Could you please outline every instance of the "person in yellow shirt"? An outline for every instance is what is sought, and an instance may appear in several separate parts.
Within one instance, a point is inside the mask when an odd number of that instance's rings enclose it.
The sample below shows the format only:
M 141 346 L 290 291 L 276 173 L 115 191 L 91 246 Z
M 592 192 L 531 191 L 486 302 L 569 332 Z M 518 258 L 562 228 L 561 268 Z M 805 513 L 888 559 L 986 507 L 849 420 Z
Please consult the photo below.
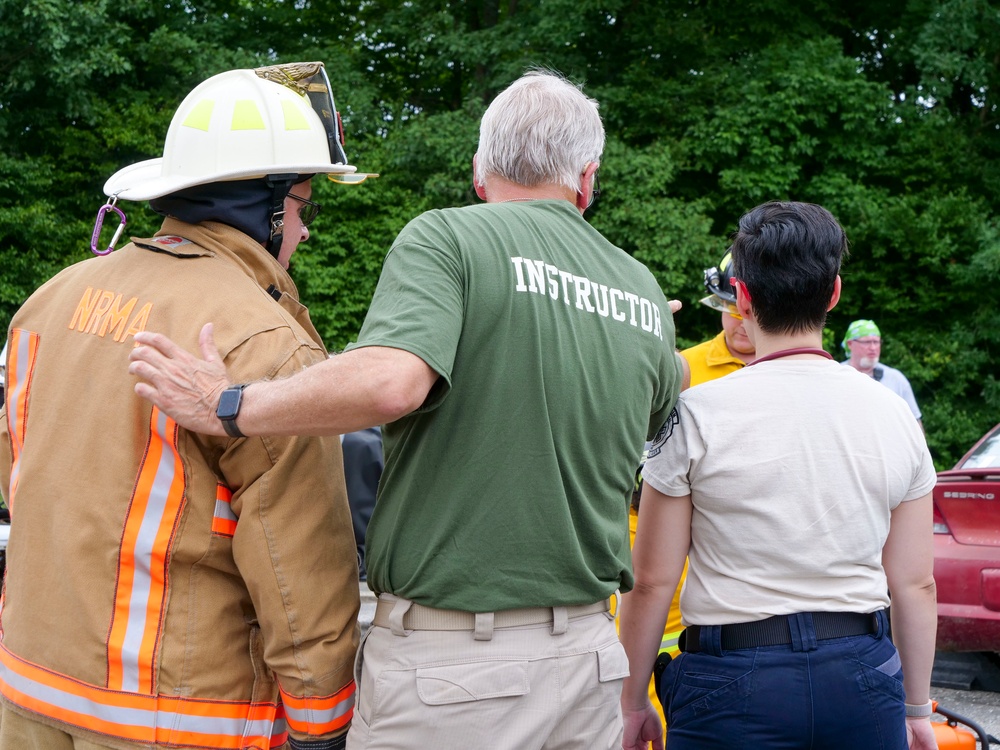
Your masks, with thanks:
M 681 355 L 687 360 L 690 368 L 690 386 L 718 378 L 740 369 L 755 358 L 754 344 L 747 337 L 742 318 L 736 311 L 734 290 L 731 282 L 733 277 L 731 253 L 727 251 L 718 266 L 705 270 L 705 285 L 710 294 L 702 299 L 701 303 L 721 313 L 722 331 L 710 340 L 681 351 Z
M 755 347 L 745 333 L 742 317 L 736 312 L 735 293 L 732 284 L 732 270 L 731 253 L 727 251 L 717 266 L 704 270 L 705 285 L 709 295 L 700 300 L 701 303 L 721 313 L 722 331 L 710 340 L 681 351 L 690 368 L 690 386 L 713 380 L 740 369 L 755 358 Z M 679 601 L 687 571 L 686 565 L 672 601 L 660 647 L 660 654 L 667 654 L 672 658 L 679 654 L 678 640 L 683 628 Z M 637 525 L 641 479 L 637 473 L 636 485 L 629 516 L 630 540 L 634 544 Z M 651 679 L 649 687 L 650 698 L 666 729 L 665 719 L 654 683 Z

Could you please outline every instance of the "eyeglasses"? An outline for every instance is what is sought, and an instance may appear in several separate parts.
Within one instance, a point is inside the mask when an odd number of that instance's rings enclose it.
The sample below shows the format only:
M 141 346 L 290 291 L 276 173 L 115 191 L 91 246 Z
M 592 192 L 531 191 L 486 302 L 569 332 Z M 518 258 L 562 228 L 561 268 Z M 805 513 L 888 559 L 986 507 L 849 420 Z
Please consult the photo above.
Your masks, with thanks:
M 300 220 L 303 226 L 308 227 L 315 219 L 319 214 L 321 209 L 321 205 L 308 199 L 307 199 L 289 192 L 288 197 L 295 199 L 303 204 L 299 210 L 299 214 Z
M 595 171 L 594 176 L 592 190 L 589 202 L 587 203 L 588 210 L 601 195 L 601 190 L 599 176 L 599 172 Z
M 880 338 L 874 338 L 870 339 L 854 339 L 853 342 L 858 345 L 865 346 L 879 346 L 881 342 Z
M 587 203 L 587 209 L 594 205 L 594 201 L 601 197 L 601 177 L 595 170 L 594 175 L 594 184 L 590 191 L 590 199 Z M 590 167 L 590 162 L 587 162 L 587 166 Z

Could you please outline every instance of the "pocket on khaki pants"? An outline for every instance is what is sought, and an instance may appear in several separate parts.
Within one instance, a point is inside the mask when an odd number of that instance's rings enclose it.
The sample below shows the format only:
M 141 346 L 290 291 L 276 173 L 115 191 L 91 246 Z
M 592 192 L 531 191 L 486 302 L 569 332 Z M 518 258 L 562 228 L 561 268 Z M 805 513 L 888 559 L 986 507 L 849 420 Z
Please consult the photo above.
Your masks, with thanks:
M 440 705 L 526 695 L 530 689 L 526 662 L 496 662 L 486 664 L 460 665 L 420 668 L 416 670 L 417 691 L 421 701 L 428 705 Z

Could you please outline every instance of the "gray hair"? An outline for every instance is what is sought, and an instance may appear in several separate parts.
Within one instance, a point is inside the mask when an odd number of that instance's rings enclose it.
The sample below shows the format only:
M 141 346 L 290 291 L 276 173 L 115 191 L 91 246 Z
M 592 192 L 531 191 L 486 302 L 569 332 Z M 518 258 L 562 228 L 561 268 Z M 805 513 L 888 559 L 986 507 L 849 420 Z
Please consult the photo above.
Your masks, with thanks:
M 588 162 L 599 162 L 605 144 L 605 134 L 598 110 L 598 103 L 584 94 L 580 88 L 558 74 L 543 70 L 532 70 L 514 82 L 496 97 L 482 117 L 475 178 L 482 185 L 490 175 L 496 175 L 521 186 L 530 187 L 546 183 L 556 183 L 576 192 L 580 192 L 580 178 Z

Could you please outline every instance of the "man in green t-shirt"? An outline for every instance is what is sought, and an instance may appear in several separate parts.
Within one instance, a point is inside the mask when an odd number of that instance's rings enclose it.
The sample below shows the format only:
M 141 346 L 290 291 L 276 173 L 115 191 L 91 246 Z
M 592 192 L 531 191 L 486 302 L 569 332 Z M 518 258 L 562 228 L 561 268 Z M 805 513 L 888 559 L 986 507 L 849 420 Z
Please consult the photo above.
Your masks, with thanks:
M 384 424 L 385 468 L 367 538 L 368 581 L 380 600 L 358 667 L 359 696 L 347 747 L 381 747 L 618 748 L 623 734 L 617 698 L 628 667 L 609 612 L 609 597 L 632 586 L 627 516 L 634 472 L 644 443 L 665 422 L 683 379 L 670 309 L 652 273 L 589 226 L 582 216 L 593 200 L 605 135 L 595 102 L 557 75 L 536 72 L 525 75 L 497 97 L 483 117 L 474 168 L 475 189 L 485 204 L 426 212 L 403 229 L 390 250 L 359 339 L 347 351 L 286 380 L 232 387 L 213 350 L 209 326 L 202 333 L 203 360 L 196 360 L 157 334 L 138 336 L 131 371 L 145 380 L 136 388 L 187 428 L 219 435 L 224 425 L 245 434 L 328 434 Z

